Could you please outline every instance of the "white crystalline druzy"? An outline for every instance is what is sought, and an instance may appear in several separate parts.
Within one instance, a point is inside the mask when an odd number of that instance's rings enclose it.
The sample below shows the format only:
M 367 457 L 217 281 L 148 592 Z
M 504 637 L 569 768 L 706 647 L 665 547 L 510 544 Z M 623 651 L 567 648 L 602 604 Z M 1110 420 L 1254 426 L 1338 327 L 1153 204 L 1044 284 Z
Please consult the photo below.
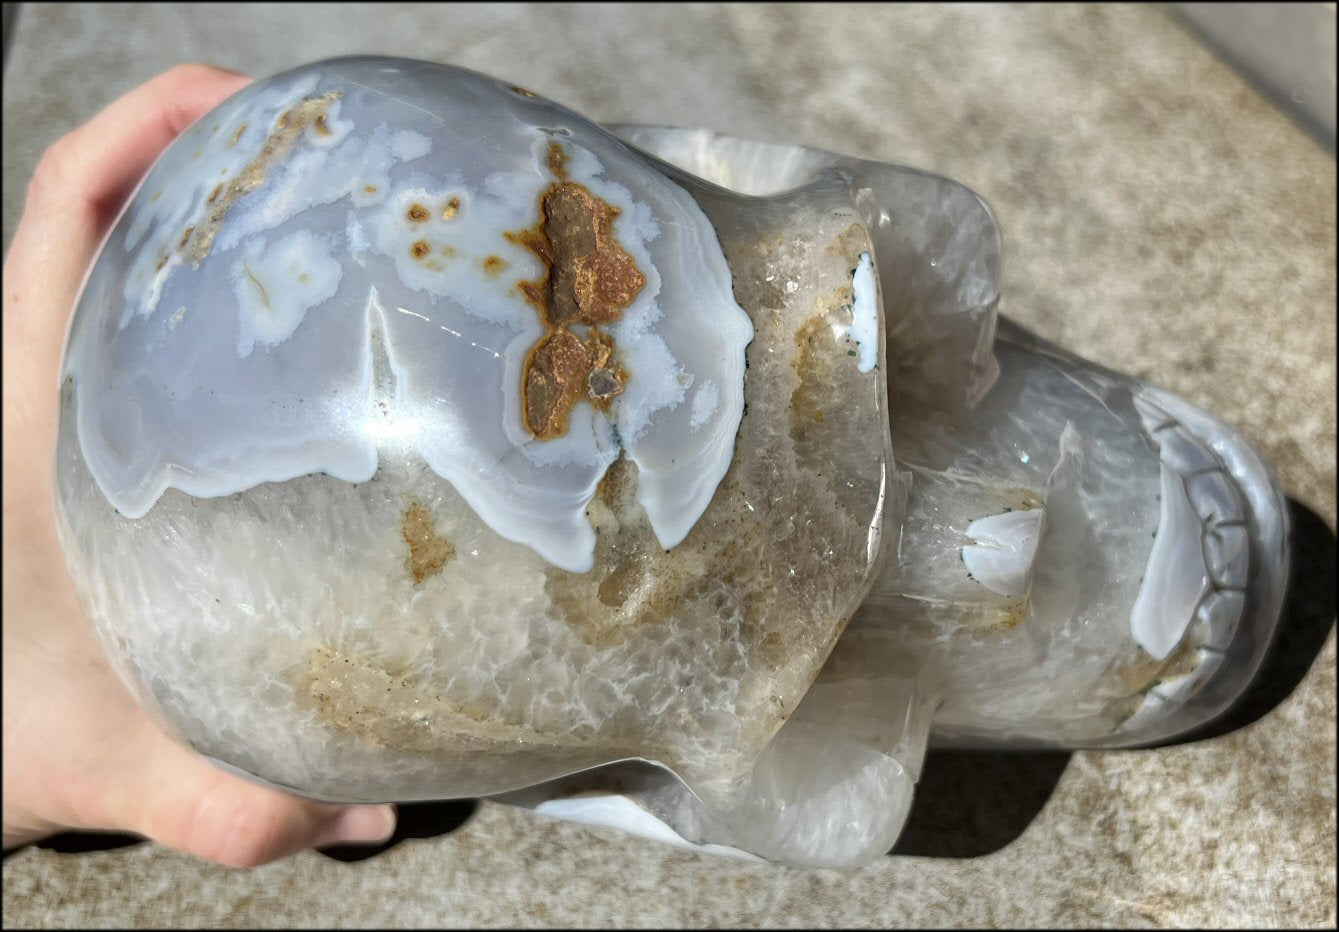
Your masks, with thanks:
M 399 99 L 343 78 L 336 68 L 246 89 L 188 132 L 155 166 L 112 241 L 128 259 L 116 312 L 79 323 L 66 361 L 77 390 L 80 441 L 91 472 L 112 504 L 127 517 L 142 517 L 170 486 L 208 498 L 320 472 L 354 483 L 372 478 L 386 443 L 406 445 L 460 493 L 488 527 L 571 572 L 591 569 L 596 535 L 585 512 L 602 477 L 621 452 L 640 470 L 638 497 L 663 548 L 676 546 L 702 515 L 729 465 L 743 408 L 744 355 L 753 327 L 732 293 L 730 272 L 710 221 L 687 192 L 652 173 L 610 137 L 492 82 L 478 81 L 467 94 L 417 105 L 409 92 Z M 590 197 L 592 225 L 604 215 L 612 245 L 636 273 L 596 332 L 584 318 L 567 327 L 574 341 L 604 340 L 613 348 L 597 405 L 579 394 L 558 432 L 541 437 L 526 420 L 523 385 L 550 326 L 524 289 L 543 286 L 551 272 L 525 235 L 560 236 L 545 226 L 545 195 L 561 182 Z M 594 274 L 597 298 L 608 267 L 590 263 L 572 274 Z

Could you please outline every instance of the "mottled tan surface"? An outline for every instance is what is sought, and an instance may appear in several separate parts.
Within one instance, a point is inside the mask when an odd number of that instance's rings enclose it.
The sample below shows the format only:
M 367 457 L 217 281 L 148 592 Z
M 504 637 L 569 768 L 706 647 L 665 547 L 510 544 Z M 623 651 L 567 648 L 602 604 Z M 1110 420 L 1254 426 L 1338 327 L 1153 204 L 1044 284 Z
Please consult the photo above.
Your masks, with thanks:
M 1090 359 L 1164 383 L 1243 429 L 1274 465 L 1288 494 L 1335 526 L 1335 160 L 1155 7 L 632 7 L 622 9 L 358 7 L 318 15 L 313 7 L 23 6 L 4 87 L 4 239 L 9 244 L 27 179 L 42 148 L 116 95 L 181 59 L 199 58 L 261 75 L 332 54 L 379 52 L 429 58 L 482 70 L 549 95 L 599 120 L 702 125 L 741 136 L 806 143 L 938 171 L 974 187 L 993 204 L 1005 232 L 1004 311 Z M 369 861 L 345 865 L 311 853 L 248 873 L 231 873 L 151 845 L 75 856 L 29 848 L 3 863 L 5 925 L 634 925 L 933 925 L 1332 926 L 1335 921 L 1335 646 L 1333 635 L 1297 692 L 1258 722 L 1212 741 L 1155 751 L 1075 754 L 1043 811 L 1010 847 L 974 860 L 890 857 L 860 872 L 805 871 L 721 861 L 488 805 L 456 833 L 403 844 Z

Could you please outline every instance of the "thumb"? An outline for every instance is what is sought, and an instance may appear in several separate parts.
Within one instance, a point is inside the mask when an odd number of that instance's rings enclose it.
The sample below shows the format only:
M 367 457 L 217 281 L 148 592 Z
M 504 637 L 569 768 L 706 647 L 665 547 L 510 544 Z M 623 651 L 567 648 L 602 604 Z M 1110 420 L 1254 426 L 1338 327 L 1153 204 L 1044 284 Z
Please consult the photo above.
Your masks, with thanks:
M 337 844 L 373 844 L 387 840 L 395 829 L 396 815 L 392 805 L 339 805 L 309 801 L 226 774 L 154 729 L 147 738 L 153 745 L 141 759 L 138 778 L 123 785 L 114 799 L 107 799 L 109 820 L 177 850 L 234 868 L 255 867 L 309 848 Z

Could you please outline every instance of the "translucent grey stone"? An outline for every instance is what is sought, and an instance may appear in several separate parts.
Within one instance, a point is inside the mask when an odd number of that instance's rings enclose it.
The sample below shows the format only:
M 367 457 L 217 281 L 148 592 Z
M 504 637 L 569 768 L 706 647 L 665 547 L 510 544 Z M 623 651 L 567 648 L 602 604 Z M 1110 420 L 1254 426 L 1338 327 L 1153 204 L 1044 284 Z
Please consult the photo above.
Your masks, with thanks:
M 891 848 L 907 814 L 926 745 L 1117 747 L 1166 739 L 1217 715 L 1250 680 L 1277 618 L 1287 564 L 1284 500 L 1243 437 L 1177 397 L 1068 355 L 997 316 L 1000 246 L 997 225 L 980 197 L 946 178 L 812 149 L 754 143 L 693 130 L 598 126 L 523 89 L 426 62 L 365 58 L 318 63 L 250 86 L 186 132 L 156 164 L 112 232 L 81 296 L 66 352 L 58 459 L 59 525 L 79 594 L 121 672 L 170 730 L 228 769 L 317 798 L 357 801 L 482 795 L 716 852 L 832 867 L 861 864 Z

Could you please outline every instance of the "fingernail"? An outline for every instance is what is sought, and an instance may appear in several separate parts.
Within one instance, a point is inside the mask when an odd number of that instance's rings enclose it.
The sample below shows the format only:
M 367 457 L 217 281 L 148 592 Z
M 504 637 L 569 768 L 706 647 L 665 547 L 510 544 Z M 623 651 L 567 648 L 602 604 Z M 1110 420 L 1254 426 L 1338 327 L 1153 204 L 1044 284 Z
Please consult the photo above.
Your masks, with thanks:
M 396 823 L 395 809 L 389 805 L 361 805 L 347 807 L 330 823 L 316 846 L 336 844 L 375 844 L 387 841 L 394 831 Z

